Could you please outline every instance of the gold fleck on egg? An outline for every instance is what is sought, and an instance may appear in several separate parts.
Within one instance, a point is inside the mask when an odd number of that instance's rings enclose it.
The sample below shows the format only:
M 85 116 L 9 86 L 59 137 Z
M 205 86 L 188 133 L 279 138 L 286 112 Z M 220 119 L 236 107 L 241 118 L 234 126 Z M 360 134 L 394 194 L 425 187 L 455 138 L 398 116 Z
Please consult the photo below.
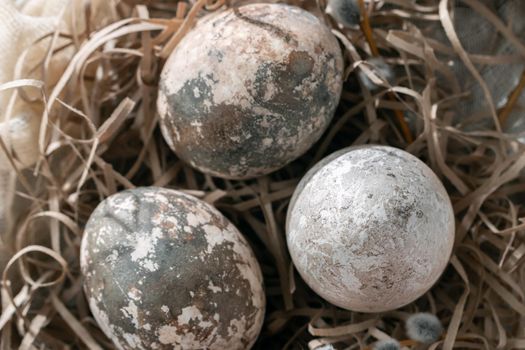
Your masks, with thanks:
M 304 176 L 293 195 L 288 211 L 286 230 L 288 247 L 297 270 L 309 286 L 322 297 L 337 306 L 358 312 L 381 312 L 396 309 L 413 301 L 422 295 L 438 280 L 448 263 L 453 247 L 455 230 L 453 209 L 446 190 L 438 178 L 426 164 L 407 152 L 392 147 L 367 145 L 343 149 L 322 160 Z
M 162 132 L 166 141 L 179 157 L 201 171 L 216 176 L 235 179 L 251 178 L 269 173 L 284 166 L 304 153 L 317 141 L 330 123 L 338 103 L 342 86 L 343 61 L 340 46 L 328 28 L 315 16 L 297 7 L 281 4 L 250 4 L 205 17 L 177 46 L 165 64 L 161 77 L 157 104 Z
M 92 214 L 86 226 L 81 247 L 81 265 L 84 278 L 84 289 L 92 312 L 100 327 L 119 349 L 249 349 L 255 341 L 262 326 L 265 307 L 265 299 L 260 268 L 250 247 L 238 230 L 219 212 L 207 203 L 178 191 L 152 187 L 143 187 L 118 193 L 101 202 Z

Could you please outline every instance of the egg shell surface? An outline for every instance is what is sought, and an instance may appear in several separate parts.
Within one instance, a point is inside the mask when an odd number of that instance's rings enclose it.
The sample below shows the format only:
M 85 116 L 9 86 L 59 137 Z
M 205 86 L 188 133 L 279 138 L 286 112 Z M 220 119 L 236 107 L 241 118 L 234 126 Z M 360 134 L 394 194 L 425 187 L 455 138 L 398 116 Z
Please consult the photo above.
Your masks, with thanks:
M 178 191 L 152 187 L 143 187 L 118 193 L 101 202 L 92 214 L 86 226 L 81 248 L 81 265 L 84 278 L 84 289 L 92 312 L 100 327 L 119 349 L 249 349 L 255 341 L 263 323 L 265 303 L 261 272 L 252 250 L 238 230 L 219 212 L 207 203 Z
M 296 268 L 307 284 L 319 295 L 333 304 L 349 310 L 364 312 L 379 312 L 396 309 L 413 301 L 425 293 L 438 279 L 447 265 L 452 251 L 455 231 L 453 210 L 447 192 L 438 178 L 429 167 L 420 160 L 407 152 L 392 147 L 367 145 L 343 149 L 325 158 L 310 170 L 300 182 L 289 205 L 286 228 L 288 248 Z
M 253 178 L 279 169 L 304 153 L 317 141 L 330 123 L 338 103 L 342 87 L 343 59 L 338 42 L 327 27 L 314 15 L 297 7 L 281 4 L 250 4 L 204 17 L 180 42 L 167 60 L 161 75 L 157 104 L 162 132 L 166 141 L 180 158 L 201 171 L 216 176 L 233 179 Z

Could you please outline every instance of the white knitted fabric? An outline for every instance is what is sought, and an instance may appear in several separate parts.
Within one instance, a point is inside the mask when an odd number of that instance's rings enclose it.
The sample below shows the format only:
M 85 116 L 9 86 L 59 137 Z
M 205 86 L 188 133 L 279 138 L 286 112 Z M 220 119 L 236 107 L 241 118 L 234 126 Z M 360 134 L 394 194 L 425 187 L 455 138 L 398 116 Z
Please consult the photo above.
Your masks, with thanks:
M 0 2 L 0 64 L 0 84 L 13 80 L 17 61 L 23 53 L 35 40 L 49 32 L 53 32 L 57 25 L 56 6 L 51 13 L 52 5 L 61 6 L 66 5 L 66 0 L 36 1 L 29 1 L 33 3 L 40 3 L 40 9 L 26 1 L 24 5 L 22 1 L 4 0 Z M 17 165 L 21 167 L 29 165 L 35 161 L 37 156 L 37 150 L 35 140 L 38 134 L 39 119 L 38 111 L 28 107 L 24 108 L 23 104 L 18 101 L 9 119 L 6 113 L 7 107 L 13 90 L 0 91 L 0 135 L 7 148 L 13 151 L 19 161 Z M 0 151 L 0 207 L 0 232 L 4 233 L 8 230 L 10 215 L 9 210 L 13 198 L 15 182 L 11 166 L 4 152 Z M 45 46 L 39 44 L 28 56 L 28 63 L 36 62 L 37 58 L 45 56 Z M 29 11 L 25 14 L 24 7 L 29 6 Z M 45 9 L 48 5 L 50 10 Z
M 0 4 L 0 66 L 0 83 L 5 83 L 13 80 L 16 64 L 21 55 L 30 47 L 24 66 L 28 68 L 33 67 L 46 53 L 48 41 L 39 45 L 31 46 L 37 39 L 48 33 L 54 32 L 57 25 L 57 17 L 53 16 L 61 12 L 56 8 L 52 8 L 52 3 L 64 7 L 68 0 L 30 1 L 50 6 L 49 10 L 41 6 L 40 11 L 34 6 L 30 8 L 32 16 L 25 14 L 24 9 L 18 10 L 13 0 L 2 0 Z M 37 155 L 34 140 L 39 125 L 38 118 L 38 109 L 31 109 L 18 100 L 8 121 L 6 111 L 13 90 L 0 92 L 0 135 L 8 147 L 13 149 L 22 166 L 26 166 L 34 162 Z M 4 152 L 0 152 L 0 170 L 11 169 L 11 165 L 7 162 Z M 30 78 L 39 79 L 40 70 L 36 70 L 35 74 L 31 76 L 24 74 L 23 78 Z M 33 94 L 39 92 L 38 91 L 27 91 Z
M 75 31 L 80 34 L 85 28 L 83 8 L 86 1 L 82 0 L 0 0 L 0 85 L 16 79 L 30 79 L 43 80 L 42 71 L 38 65 L 43 61 L 49 49 L 52 35 L 36 44 L 37 40 L 59 29 L 61 33 L 71 34 Z M 15 163 L 20 169 L 32 165 L 38 158 L 38 135 L 43 108 L 43 103 L 26 104 L 20 97 L 16 98 L 11 113 L 7 115 L 9 102 L 15 90 L 0 91 L 0 136 L 15 159 Z M 0 238 L 9 230 L 9 222 L 12 216 L 10 212 L 16 179 L 11 165 L 4 152 L 0 148 Z M 51 59 L 45 79 L 45 88 L 49 92 L 60 77 L 74 53 L 73 48 L 62 50 Z M 106 11 L 112 0 L 91 0 L 92 14 L 98 16 L 95 23 L 103 23 L 112 11 Z M 38 97 L 42 93 L 33 87 L 23 90 L 31 97 Z M 20 76 L 15 76 L 16 63 L 25 55 Z M 63 39 L 59 39 L 55 47 L 60 47 Z

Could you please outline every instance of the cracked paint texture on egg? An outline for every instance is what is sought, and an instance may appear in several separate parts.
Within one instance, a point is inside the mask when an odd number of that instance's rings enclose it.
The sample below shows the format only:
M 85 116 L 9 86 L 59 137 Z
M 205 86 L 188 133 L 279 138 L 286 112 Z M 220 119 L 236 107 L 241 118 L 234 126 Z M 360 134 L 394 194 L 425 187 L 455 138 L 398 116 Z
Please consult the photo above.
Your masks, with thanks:
M 81 265 L 84 278 L 84 288 L 91 310 L 100 327 L 119 349 L 248 349 L 253 345 L 262 326 L 265 307 L 265 299 L 260 268 L 249 245 L 236 228 L 218 211 L 204 202 L 178 191 L 152 187 L 145 187 L 121 192 L 106 199 L 95 209 L 86 226 L 81 248 Z
M 428 166 L 407 152 L 392 147 L 367 145 L 343 149 L 325 158 L 310 170 L 301 181 L 292 198 L 288 211 L 286 229 L 288 247 L 297 270 L 309 286 L 322 297 L 339 307 L 362 312 L 380 312 L 395 309 L 410 303 L 425 293 L 438 279 L 447 265 L 452 251 L 455 231 L 453 210 L 447 193 L 441 182 Z
M 340 47 L 328 28 L 316 17 L 300 8 L 281 4 L 251 4 L 205 17 L 178 45 L 165 64 L 161 77 L 157 104 L 162 132 L 167 142 L 179 157 L 203 172 L 222 177 L 238 179 L 254 177 L 274 171 L 303 154 L 318 140 L 331 121 L 341 93 L 343 62 Z

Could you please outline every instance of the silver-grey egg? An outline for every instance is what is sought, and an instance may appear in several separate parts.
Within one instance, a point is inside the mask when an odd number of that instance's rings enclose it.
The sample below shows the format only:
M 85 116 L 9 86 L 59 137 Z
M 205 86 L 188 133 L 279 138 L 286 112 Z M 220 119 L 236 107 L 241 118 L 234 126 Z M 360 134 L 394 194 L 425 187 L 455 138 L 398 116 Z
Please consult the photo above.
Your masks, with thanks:
M 81 247 L 81 265 L 84 278 L 84 289 L 92 312 L 100 327 L 119 349 L 249 349 L 255 341 L 262 326 L 265 304 L 261 272 L 251 248 L 236 228 L 218 211 L 204 202 L 178 191 L 152 187 L 143 187 L 118 193 L 101 202 L 91 216 L 86 226 Z

